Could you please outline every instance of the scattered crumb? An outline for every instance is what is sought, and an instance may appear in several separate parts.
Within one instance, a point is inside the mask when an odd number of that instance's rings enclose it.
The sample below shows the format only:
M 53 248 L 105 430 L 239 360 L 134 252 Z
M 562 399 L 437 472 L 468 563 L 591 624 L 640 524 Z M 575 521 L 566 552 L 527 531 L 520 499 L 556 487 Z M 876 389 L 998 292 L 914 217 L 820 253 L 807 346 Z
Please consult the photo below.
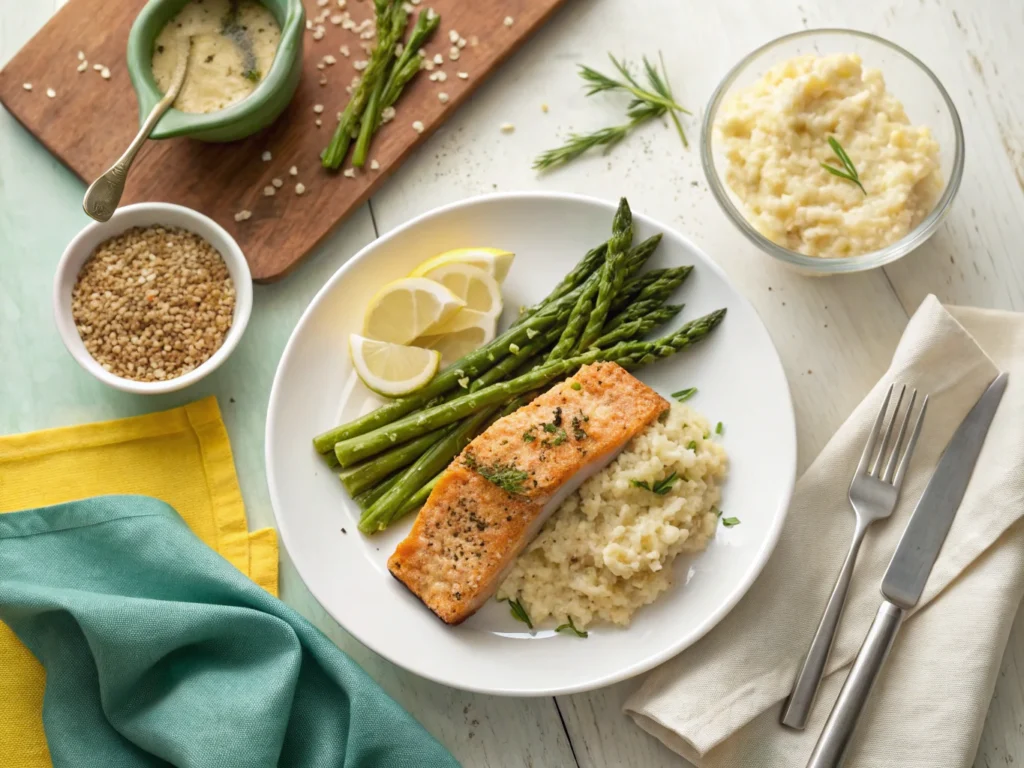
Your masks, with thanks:
M 510 123 L 505 123 L 500 126 L 501 132 L 506 133 L 512 133 L 515 129 L 514 125 Z
M 271 184 L 276 188 L 280 188 L 284 185 L 282 179 L 276 177 L 272 179 Z
M 393 120 L 396 114 L 396 109 L 392 106 L 388 106 L 382 110 L 381 115 L 382 123 L 387 123 Z
M 435 67 L 433 60 L 429 59 L 423 59 L 421 62 L 422 69 L 429 71 L 433 70 Z
M 232 397 L 230 397 L 229 400 L 230 403 L 234 403 L 236 402 L 234 398 Z
M 318 129 L 319 128 L 322 126 L 322 120 L 318 118 L 318 119 L 315 120 L 315 125 Z
M 108 67 L 103 67 L 100 74 L 103 79 L 108 80 L 111 78 L 111 73 Z
M 319 85 L 321 86 L 325 86 L 328 82 L 328 80 L 326 76 L 321 76 L 319 80 Z
M 295 184 L 295 195 L 303 195 L 306 190 L 305 186 L 302 182 Z
M 319 41 L 324 37 L 325 31 L 322 26 L 318 26 L 313 32 L 312 36 L 315 41 Z
M 343 171 L 343 176 L 350 178 L 355 178 L 356 174 L 355 168 L 348 168 Z
M 504 26 L 508 27 L 512 27 L 514 23 L 514 19 L 510 16 L 506 16 L 503 21 Z
M 412 123 L 413 130 L 420 134 L 422 134 L 424 130 L 424 125 L 421 121 L 417 120 Z
M 358 60 L 352 65 L 356 71 L 361 71 L 365 70 L 369 63 L 365 60 Z
M 343 56 L 348 57 L 350 56 L 350 51 L 349 46 L 343 45 L 339 47 L 339 51 Z
M 460 57 L 460 49 L 455 46 L 451 46 L 449 53 L 449 59 L 453 61 L 457 61 Z
M 267 185 L 263 189 L 263 195 L 267 197 L 274 196 L 276 192 L 276 187 Z
M 31 91 L 33 87 L 31 83 L 26 82 L 22 84 L 23 89 L 27 91 Z
M 261 158 L 263 162 L 268 162 L 272 160 L 272 156 L 271 151 L 267 150 L 262 153 Z
M 469 78 L 469 73 L 464 71 L 460 71 L 456 74 L 460 79 L 465 80 Z
M 84 52 L 84 51 L 79 50 L 77 53 L 77 57 L 79 61 L 84 61 L 86 60 L 86 56 Z
M 88 63 L 87 61 L 83 61 L 78 65 L 77 70 L 80 73 L 85 72 L 88 68 Z
M 449 95 L 445 92 L 438 92 L 438 99 L 440 103 L 444 104 L 448 103 L 449 99 Z
M 380 166 L 379 162 L 375 159 L 370 161 L 370 169 L 373 170 L 379 170 Z
M 434 64 L 438 65 L 442 65 L 444 61 L 443 56 L 439 53 L 433 57 Z
M 467 43 L 466 39 L 461 37 L 456 41 L 456 45 L 459 49 L 463 49 L 466 47 Z
M 448 32 L 449 41 L 453 44 L 457 43 L 457 42 L 460 37 L 459 33 L 453 29 Z
M 323 113 L 325 107 L 321 104 L 314 104 L 313 109 L 314 113 L 319 114 Z
M 542 102 L 541 107 L 541 111 L 545 113 L 549 113 L 549 108 L 548 104 Z
M 317 6 L 322 8 L 326 6 L 328 4 L 329 0 L 317 0 Z
M 296 176 L 298 175 L 298 171 L 297 167 L 294 165 L 292 166 L 291 166 L 289 170 L 289 174 L 292 176 Z
M 346 534 L 347 536 L 347 530 L 344 528 L 339 529 L 341 530 L 342 534 Z
M 436 82 L 445 82 L 447 79 L 447 75 L 444 71 L 440 70 L 430 75 L 429 80 Z
M 56 97 L 56 91 L 52 88 L 47 88 L 46 93 L 47 97 L 51 98 L 51 99 Z
M 250 219 L 252 215 L 251 211 L 242 209 L 234 214 L 234 221 L 239 222 L 244 221 Z
M 327 67 L 325 63 L 321 61 L 316 66 L 318 70 L 323 70 Z
M 97 63 L 93 65 L 93 69 L 98 72 L 102 71 L 103 67 L 104 68 L 102 64 Z
M 334 65 L 338 60 L 332 55 L 328 54 L 323 57 L 323 62 L 329 65 Z

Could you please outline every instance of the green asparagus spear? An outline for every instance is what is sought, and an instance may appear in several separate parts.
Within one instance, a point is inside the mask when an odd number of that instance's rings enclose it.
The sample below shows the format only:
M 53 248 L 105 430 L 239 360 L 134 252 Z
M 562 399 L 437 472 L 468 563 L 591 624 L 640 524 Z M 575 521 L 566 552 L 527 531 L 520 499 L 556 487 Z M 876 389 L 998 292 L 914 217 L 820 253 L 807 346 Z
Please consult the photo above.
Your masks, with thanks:
M 606 323 L 603 329 L 604 334 L 615 330 L 623 324 L 630 323 L 647 315 L 663 306 L 662 302 L 647 300 L 649 301 L 636 302 L 629 305 L 620 312 L 612 316 Z
M 601 334 L 601 330 L 609 314 L 612 302 L 625 280 L 627 252 L 631 245 L 633 236 L 632 215 L 626 198 L 621 198 L 613 223 L 613 234 L 608 245 L 608 254 L 606 258 L 593 309 L 589 314 L 585 327 L 575 348 L 582 350 L 588 349 Z
M 692 266 L 678 267 L 652 270 L 632 278 L 626 282 L 612 304 L 612 314 L 619 313 L 637 302 L 652 299 L 662 302 L 668 298 L 689 275 L 692 271 Z
M 727 309 L 719 309 L 685 324 L 673 333 L 647 343 L 634 344 L 627 357 L 618 359 L 619 363 L 628 369 L 631 369 L 654 362 L 658 359 L 668 357 L 704 339 L 724 318 Z M 620 344 L 611 349 L 615 349 L 624 346 Z
M 575 349 L 582 333 L 585 329 L 588 317 L 592 311 L 594 303 L 604 276 L 604 266 L 600 271 L 590 277 L 584 287 L 583 293 L 573 310 L 564 329 L 558 341 L 547 357 L 549 361 L 563 359 Z
M 360 122 L 360 126 L 352 161 L 353 167 L 363 167 L 366 161 L 371 139 L 378 123 L 383 108 L 382 99 L 387 83 L 384 77 L 380 77 L 375 84 Z
M 390 476 L 372 487 L 353 497 L 360 509 L 365 511 L 378 499 L 382 496 L 400 480 L 404 470 L 398 470 Z
M 340 167 L 349 148 L 358 123 L 379 80 L 386 77 L 396 44 L 404 33 L 407 22 L 407 16 L 402 3 L 391 0 L 374 0 L 376 11 L 377 44 L 371 53 L 369 62 L 343 113 L 330 143 L 322 154 L 322 166 L 333 171 Z
M 398 99 L 404 86 L 420 68 L 421 57 L 419 51 L 434 33 L 440 24 L 440 17 L 431 7 L 419 13 L 409 39 L 391 71 L 384 90 L 381 108 L 392 106 Z M 380 116 L 378 113 L 378 126 Z
M 428 498 L 434 487 L 446 470 L 442 470 L 403 503 L 395 512 L 385 524 L 381 526 L 385 528 L 392 523 L 402 518 L 408 514 L 422 507 Z
M 400 445 L 373 459 L 343 470 L 338 475 L 350 495 L 354 496 L 372 487 L 393 472 L 410 464 L 444 435 L 444 429 L 442 428 L 422 436 L 416 440 Z
M 603 335 L 592 344 L 592 348 L 605 348 L 623 341 L 641 338 L 657 327 L 670 321 L 683 309 L 683 305 L 667 305 L 657 308 L 642 317 L 620 324 L 615 328 Z
M 602 266 L 607 250 L 607 242 L 590 250 L 550 293 L 546 298 L 522 312 L 516 322 L 523 322 L 543 307 L 555 301 L 583 284 L 594 273 Z

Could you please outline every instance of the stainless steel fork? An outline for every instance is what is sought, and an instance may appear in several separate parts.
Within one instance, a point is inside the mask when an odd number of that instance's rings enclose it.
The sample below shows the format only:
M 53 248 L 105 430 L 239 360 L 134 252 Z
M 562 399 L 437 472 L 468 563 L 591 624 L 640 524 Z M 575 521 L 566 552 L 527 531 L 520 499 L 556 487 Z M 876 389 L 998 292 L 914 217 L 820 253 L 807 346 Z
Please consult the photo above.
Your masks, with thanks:
M 891 384 L 874 423 L 849 490 L 849 500 L 856 516 L 856 523 L 852 542 L 825 610 L 789 697 L 783 706 L 780 721 L 783 725 L 797 729 L 804 729 L 816 696 L 841 618 L 857 556 L 868 527 L 875 521 L 889 517 L 894 510 L 910 459 L 916 445 L 927 406 L 928 396 L 924 397 L 905 450 L 903 446 L 917 395 L 916 388 L 912 391 L 894 443 L 890 449 L 890 443 L 907 387 L 902 385 L 879 447 L 879 438 L 894 389 Z

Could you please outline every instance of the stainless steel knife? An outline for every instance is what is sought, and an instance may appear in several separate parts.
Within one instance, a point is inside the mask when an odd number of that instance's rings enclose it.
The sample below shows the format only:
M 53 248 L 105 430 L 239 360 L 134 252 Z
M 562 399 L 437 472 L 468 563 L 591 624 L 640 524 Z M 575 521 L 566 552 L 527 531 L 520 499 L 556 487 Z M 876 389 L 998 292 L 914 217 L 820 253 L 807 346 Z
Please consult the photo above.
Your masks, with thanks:
M 883 579 L 881 591 L 884 598 L 807 764 L 807 768 L 836 768 L 843 763 L 857 722 L 907 611 L 918 603 L 939 552 L 962 500 L 986 436 L 1007 384 L 1008 374 L 1002 373 L 994 379 L 954 433 L 912 515 Z

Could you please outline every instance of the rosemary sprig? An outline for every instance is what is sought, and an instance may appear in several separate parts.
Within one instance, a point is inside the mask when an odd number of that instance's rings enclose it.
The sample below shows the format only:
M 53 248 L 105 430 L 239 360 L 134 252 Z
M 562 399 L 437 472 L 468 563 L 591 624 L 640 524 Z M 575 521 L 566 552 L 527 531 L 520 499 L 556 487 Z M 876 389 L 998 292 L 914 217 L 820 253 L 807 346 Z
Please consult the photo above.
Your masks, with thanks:
M 533 165 L 534 169 L 542 170 L 565 164 L 596 147 L 604 147 L 607 152 L 623 139 L 636 127 L 649 120 L 669 114 L 685 147 L 689 146 L 686 136 L 678 117 L 678 113 L 692 114 L 676 102 L 672 93 L 663 59 L 659 51 L 661 71 L 644 56 L 642 60 L 644 74 L 648 83 L 645 88 L 622 62 L 609 53 L 609 58 L 622 79 L 610 77 L 586 65 L 580 65 L 579 75 L 587 84 L 586 96 L 608 91 L 625 91 L 634 97 L 626 109 L 629 122 L 605 128 L 586 134 L 572 133 L 563 146 L 544 152 L 537 157 Z
M 585 630 L 579 630 L 575 625 L 571 616 L 567 616 L 567 623 L 557 626 L 555 630 L 557 632 L 571 632 L 580 638 L 587 638 L 589 633 Z
M 529 616 L 519 600 L 508 599 L 507 601 L 510 607 L 511 615 L 517 620 L 526 624 L 529 629 L 535 628 Z
M 678 475 L 674 470 L 670 475 L 663 479 L 654 483 L 653 486 L 646 481 L 631 479 L 631 484 L 635 487 L 650 491 L 658 495 L 666 495 L 671 489 L 678 478 Z
M 671 396 L 681 403 L 693 397 L 698 391 L 696 387 L 691 387 L 672 393 Z
M 849 181 L 858 186 L 861 190 L 863 194 L 867 194 L 865 189 L 859 178 L 859 174 L 845 150 L 833 136 L 828 136 L 828 142 L 833 151 L 841 163 L 844 168 L 841 169 L 824 162 L 820 163 L 821 167 L 831 174 Z

